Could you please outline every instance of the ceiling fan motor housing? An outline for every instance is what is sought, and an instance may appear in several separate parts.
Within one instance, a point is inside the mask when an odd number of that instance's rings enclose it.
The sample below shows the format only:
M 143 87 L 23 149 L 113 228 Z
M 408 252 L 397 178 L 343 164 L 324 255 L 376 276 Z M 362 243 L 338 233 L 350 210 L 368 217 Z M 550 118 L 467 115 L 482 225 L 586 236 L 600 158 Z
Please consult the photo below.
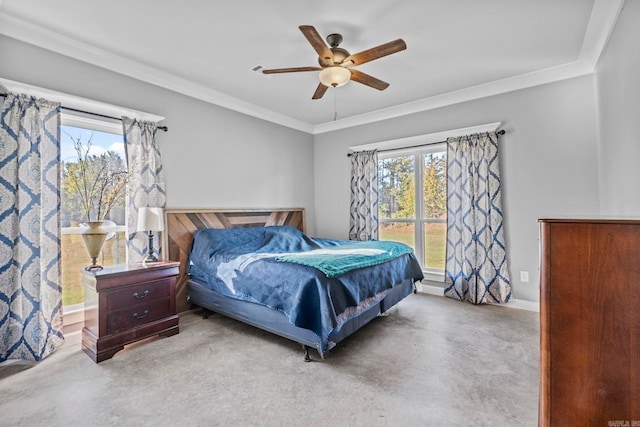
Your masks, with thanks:
M 351 55 L 346 49 L 340 48 L 338 47 L 344 38 L 339 34 L 335 33 L 327 36 L 326 39 L 327 42 L 333 55 L 333 64 L 336 65 L 342 64 L 345 58 Z M 323 58 L 319 57 L 319 61 L 320 65 L 323 65 Z

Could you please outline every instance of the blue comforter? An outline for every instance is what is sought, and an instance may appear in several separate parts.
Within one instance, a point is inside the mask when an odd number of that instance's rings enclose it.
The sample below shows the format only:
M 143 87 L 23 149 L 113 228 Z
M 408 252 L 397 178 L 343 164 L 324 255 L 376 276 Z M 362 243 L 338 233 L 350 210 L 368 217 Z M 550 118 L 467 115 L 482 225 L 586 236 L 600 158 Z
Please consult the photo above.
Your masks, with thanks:
M 296 254 L 312 251 L 339 253 L 340 247 L 352 250 L 357 243 L 352 241 L 311 238 L 294 228 L 286 226 L 220 229 L 205 229 L 196 231 L 190 258 L 189 274 L 214 290 L 227 296 L 261 304 L 284 313 L 294 325 L 314 331 L 321 339 L 323 347 L 321 351 L 327 350 L 329 335 L 338 331 L 346 321 L 358 315 L 384 298 L 391 288 L 408 279 L 415 281 L 423 279 L 421 269 L 411 249 L 401 244 L 393 243 L 388 246 L 394 254 L 381 262 L 379 258 L 373 266 L 359 267 L 350 260 L 348 264 L 353 264 L 333 277 L 329 277 L 319 269 L 295 262 Z M 370 242 L 362 242 L 364 247 L 377 245 Z M 322 260 L 314 256 L 316 262 L 322 264 Z M 367 263 L 366 256 L 361 261 Z

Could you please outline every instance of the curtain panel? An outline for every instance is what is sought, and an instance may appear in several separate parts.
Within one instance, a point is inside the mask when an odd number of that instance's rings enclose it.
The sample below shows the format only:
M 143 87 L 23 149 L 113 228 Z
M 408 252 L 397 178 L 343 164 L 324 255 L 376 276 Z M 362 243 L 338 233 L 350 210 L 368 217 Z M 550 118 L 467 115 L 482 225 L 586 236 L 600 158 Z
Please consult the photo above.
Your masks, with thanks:
M 378 158 L 376 149 L 371 151 L 366 151 L 356 152 L 351 155 L 351 183 L 350 222 L 349 239 L 362 241 L 371 240 L 378 240 L 379 235 L 378 212 Z
M 11 359 L 40 361 L 63 344 L 62 297 L 60 266 L 61 254 L 60 219 L 60 104 L 24 95 L 7 94 L 0 113 L 0 361 Z
M 122 117 L 124 141 L 129 174 L 128 191 L 126 204 L 127 218 L 127 262 L 141 262 L 147 253 L 148 245 L 148 236 L 146 232 L 136 232 L 139 207 L 159 207 L 164 208 L 166 204 L 164 177 L 159 147 L 156 139 L 157 123 L 131 119 L 127 117 Z M 159 236 L 156 232 L 154 248 L 160 248 Z
M 447 139 L 447 240 L 445 278 L 445 295 L 452 298 L 468 301 L 475 304 L 508 302 L 511 297 L 511 288 L 506 255 L 506 247 L 503 229 L 503 212 L 501 204 L 501 193 L 497 137 L 496 133 L 483 133 Z

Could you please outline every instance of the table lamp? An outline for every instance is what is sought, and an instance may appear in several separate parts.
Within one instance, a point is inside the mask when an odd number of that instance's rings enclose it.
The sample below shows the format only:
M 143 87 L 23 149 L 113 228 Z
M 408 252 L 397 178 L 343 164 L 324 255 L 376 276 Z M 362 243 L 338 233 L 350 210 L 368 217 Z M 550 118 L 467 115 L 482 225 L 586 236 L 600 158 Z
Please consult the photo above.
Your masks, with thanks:
M 163 209 L 159 207 L 141 207 L 138 211 L 137 231 L 144 231 L 148 233 L 148 252 L 146 258 L 143 259 L 143 264 L 150 262 L 157 262 L 158 258 L 154 255 L 153 242 L 154 232 L 164 231 Z

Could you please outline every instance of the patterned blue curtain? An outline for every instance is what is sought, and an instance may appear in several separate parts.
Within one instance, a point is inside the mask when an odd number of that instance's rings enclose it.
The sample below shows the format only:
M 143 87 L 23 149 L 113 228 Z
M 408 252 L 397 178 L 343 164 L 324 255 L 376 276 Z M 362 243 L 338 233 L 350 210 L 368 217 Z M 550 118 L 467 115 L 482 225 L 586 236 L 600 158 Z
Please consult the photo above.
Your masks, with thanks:
M 140 262 L 146 256 L 148 245 L 148 235 L 144 232 L 136 232 L 138 213 L 140 207 L 166 207 L 166 200 L 164 180 L 160 151 L 155 137 L 158 125 L 153 122 L 141 121 L 123 117 L 123 130 L 129 175 L 127 202 L 126 206 L 127 212 L 127 256 L 128 262 Z M 160 247 L 158 233 L 156 233 L 154 244 L 155 249 Z
M 3 103 L 0 115 L 0 362 L 10 359 L 40 361 L 63 344 L 60 262 L 61 257 L 60 230 L 60 104 L 24 95 L 8 94 Z
M 351 188 L 350 221 L 349 239 L 362 241 L 371 240 L 377 240 L 379 231 L 378 218 L 378 163 L 377 150 L 371 151 L 354 152 L 351 157 Z
M 468 301 L 475 304 L 508 302 L 511 297 L 511 289 L 507 263 L 505 241 L 503 233 L 503 213 L 501 205 L 501 196 L 497 136 L 494 132 L 447 139 L 448 164 L 447 169 L 447 223 L 447 253 L 445 277 L 446 282 L 445 295 L 452 298 Z

